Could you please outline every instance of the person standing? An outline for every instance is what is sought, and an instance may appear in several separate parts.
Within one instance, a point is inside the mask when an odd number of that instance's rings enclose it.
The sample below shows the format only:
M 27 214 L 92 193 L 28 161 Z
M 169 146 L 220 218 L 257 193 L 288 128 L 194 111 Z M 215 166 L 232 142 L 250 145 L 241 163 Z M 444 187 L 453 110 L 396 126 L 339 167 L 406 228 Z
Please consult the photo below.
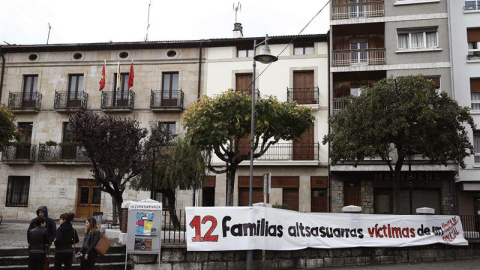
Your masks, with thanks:
M 29 255 L 29 260 L 28 264 L 29 270 L 41 270 L 43 269 L 46 257 L 46 252 L 47 248 L 50 243 L 48 234 L 46 228 L 45 229 L 46 223 L 46 219 L 43 217 L 37 217 L 35 220 L 35 228 L 28 231 L 27 236 Z
M 56 233 L 56 238 L 54 242 L 55 246 L 55 257 L 54 262 L 55 270 L 60 270 L 63 264 L 66 270 L 72 270 L 72 255 L 73 253 L 72 244 L 75 244 L 79 242 L 78 234 L 76 232 L 71 223 L 74 218 L 74 213 L 68 212 L 60 215 L 59 221 L 60 225 Z
M 44 218 L 46 222 L 46 226 L 45 227 L 47 231 L 50 240 L 49 245 L 53 242 L 56 236 L 56 224 L 54 220 L 48 217 L 48 210 L 47 206 L 46 206 L 41 205 L 36 211 L 37 217 L 42 217 Z M 34 218 L 30 223 L 27 233 L 29 232 L 36 227 L 36 221 L 35 223 L 36 218 Z
M 85 223 L 86 228 L 86 232 L 83 243 L 82 247 L 78 254 L 81 258 L 80 265 L 80 270 L 93 270 L 96 262 L 98 258 L 98 254 L 95 249 L 95 247 L 100 239 L 101 235 L 97 225 L 96 219 L 93 217 L 88 217 Z

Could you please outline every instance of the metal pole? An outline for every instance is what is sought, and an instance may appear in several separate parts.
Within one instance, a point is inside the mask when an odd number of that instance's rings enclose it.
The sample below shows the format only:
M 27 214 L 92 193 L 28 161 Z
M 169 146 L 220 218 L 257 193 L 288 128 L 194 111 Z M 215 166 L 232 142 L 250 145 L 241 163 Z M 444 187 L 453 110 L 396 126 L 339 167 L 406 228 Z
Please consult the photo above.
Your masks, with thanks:
M 151 179 L 151 192 L 150 196 L 153 201 L 155 199 L 154 196 L 155 195 L 154 190 L 154 184 L 155 168 L 155 149 L 154 147 L 153 152 L 152 166 Z
M 250 168 L 249 191 L 249 206 L 252 206 L 252 196 L 253 174 L 253 169 L 254 147 L 254 130 L 255 118 L 254 120 L 255 114 L 255 89 L 256 67 L 256 63 L 255 59 L 256 53 L 256 40 L 254 40 L 253 51 L 253 68 L 251 97 L 252 101 L 251 112 L 251 125 L 250 158 Z M 252 250 L 247 250 L 246 265 L 246 270 L 251 270 L 253 262 L 253 255 Z

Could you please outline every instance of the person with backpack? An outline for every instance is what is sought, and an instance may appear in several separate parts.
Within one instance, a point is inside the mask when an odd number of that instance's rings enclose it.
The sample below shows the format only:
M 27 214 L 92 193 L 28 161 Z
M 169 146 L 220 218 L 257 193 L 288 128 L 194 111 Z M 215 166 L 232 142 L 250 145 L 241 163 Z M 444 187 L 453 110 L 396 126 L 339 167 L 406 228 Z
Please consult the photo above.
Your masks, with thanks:
M 80 257 L 80 270 L 93 270 L 96 262 L 98 258 L 98 254 L 95 249 L 95 247 L 100 239 L 101 235 L 100 231 L 98 229 L 97 223 L 95 217 L 88 217 L 85 223 L 86 227 L 86 232 L 83 243 L 82 247 L 78 254 Z
M 47 231 L 49 238 L 49 247 L 51 244 L 54 240 L 56 236 L 56 225 L 55 221 L 48 216 L 48 210 L 47 206 L 46 206 L 41 205 L 36 211 L 37 217 L 42 217 L 44 218 L 46 222 L 46 226 L 45 227 Z M 30 223 L 29 227 L 28 228 L 27 233 L 29 232 L 36 227 L 36 218 L 34 218 Z
M 79 238 L 77 232 L 73 227 L 71 222 L 74 218 L 74 213 L 68 212 L 60 215 L 59 221 L 60 225 L 56 233 L 56 238 L 54 242 L 55 246 L 55 257 L 54 262 L 55 270 L 60 270 L 63 264 L 66 270 L 71 270 L 72 268 L 73 255 L 72 255 L 74 251 L 71 244 L 75 244 L 79 242 Z
M 27 236 L 29 256 L 28 266 L 29 270 L 42 270 L 44 266 L 46 258 L 47 253 L 47 247 L 50 243 L 48 234 L 46 228 L 46 219 L 43 217 L 37 217 L 35 220 L 35 228 L 28 231 Z

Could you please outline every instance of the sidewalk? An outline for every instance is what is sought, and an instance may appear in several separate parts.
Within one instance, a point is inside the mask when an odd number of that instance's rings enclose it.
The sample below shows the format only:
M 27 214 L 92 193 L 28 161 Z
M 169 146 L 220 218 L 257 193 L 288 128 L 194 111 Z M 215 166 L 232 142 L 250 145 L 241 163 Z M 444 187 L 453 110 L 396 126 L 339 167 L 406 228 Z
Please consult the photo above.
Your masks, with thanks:
M 28 248 L 27 235 L 27 231 L 30 221 L 28 220 L 13 220 L 3 219 L 3 220 L 0 226 L 0 249 L 23 248 Z M 79 234 L 80 242 L 75 246 L 80 247 L 83 242 L 85 231 L 85 224 L 84 220 L 80 221 L 76 221 L 72 222 L 73 226 Z M 57 229 L 59 225 L 58 221 L 56 221 Z

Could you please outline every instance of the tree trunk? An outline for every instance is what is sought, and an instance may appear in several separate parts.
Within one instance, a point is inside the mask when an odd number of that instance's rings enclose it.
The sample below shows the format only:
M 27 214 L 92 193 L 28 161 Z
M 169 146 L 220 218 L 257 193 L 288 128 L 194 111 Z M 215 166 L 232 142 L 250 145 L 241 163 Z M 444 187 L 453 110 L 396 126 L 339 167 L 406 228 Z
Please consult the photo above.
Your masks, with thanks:
M 226 201 L 226 206 L 233 206 L 234 189 L 235 179 L 236 168 L 228 167 L 227 170 L 227 177 L 226 181 L 227 186 Z
M 402 173 L 402 168 L 404 160 L 404 156 L 399 156 L 399 157 L 395 165 L 395 173 L 393 181 L 393 213 L 399 215 L 400 213 L 400 185 Z

